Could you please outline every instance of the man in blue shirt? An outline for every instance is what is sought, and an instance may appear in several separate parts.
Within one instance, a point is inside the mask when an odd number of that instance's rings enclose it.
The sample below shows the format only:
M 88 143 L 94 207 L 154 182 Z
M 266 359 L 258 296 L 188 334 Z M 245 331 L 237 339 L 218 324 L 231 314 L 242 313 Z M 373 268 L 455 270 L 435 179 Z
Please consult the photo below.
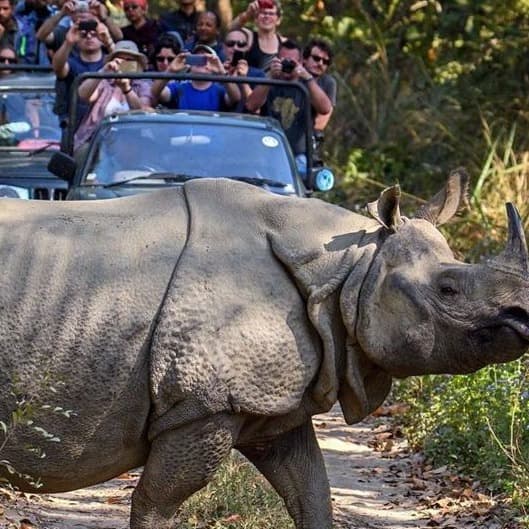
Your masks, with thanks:
M 171 108 L 194 110 L 203 110 L 216 111 L 229 109 L 236 105 L 240 99 L 240 92 L 236 84 L 232 83 L 221 84 L 210 81 L 171 81 L 168 85 L 166 80 L 160 79 L 153 82 L 152 94 L 155 101 Z M 188 70 L 192 73 L 206 74 L 211 73 L 224 75 L 226 72 L 217 54 L 208 46 L 199 43 L 193 50 L 193 55 L 204 56 L 204 65 L 197 65 L 189 66 L 185 60 L 190 54 L 185 52 L 178 55 L 168 67 L 167 72 L 178 73 Z
M 103 50 L 104 45 L 101 39 L 106 40 L 105 44 L 111 43 L 111 39 L 108 30 L 104 24 L 98 22 L 96 30 L 79 30 L 78 24 L 74 23 L 67 32 L 64 42 L 53 56 L 52 65 L 58 81 L 64 81 L 65 93 L 61 95 L 65 100 L 58 117 L 64 129 L 71 113 L 69 105 L 71 86 L 75 77 L 86 72 L 97 72 L 103 67 L 105 56 Z M 76 111 L 76 124 L 78 124 L 90 106 L 78 100 Z

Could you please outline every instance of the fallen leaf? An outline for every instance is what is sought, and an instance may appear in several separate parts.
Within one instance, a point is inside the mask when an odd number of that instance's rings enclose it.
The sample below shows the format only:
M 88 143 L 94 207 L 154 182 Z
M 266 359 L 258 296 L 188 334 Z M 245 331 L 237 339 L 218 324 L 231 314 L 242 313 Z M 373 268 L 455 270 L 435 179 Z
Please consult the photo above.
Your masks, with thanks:
M 237 522 L 241 520 L 242 518 L 240 514 L 232 514 L 222 519 L 222 521 L 228 523 Z
M 121 496 L 111 496 L 106 499 L 105 503 L 110 504 L 118 504 L 123 503 L 127 501 L 127 499 Z

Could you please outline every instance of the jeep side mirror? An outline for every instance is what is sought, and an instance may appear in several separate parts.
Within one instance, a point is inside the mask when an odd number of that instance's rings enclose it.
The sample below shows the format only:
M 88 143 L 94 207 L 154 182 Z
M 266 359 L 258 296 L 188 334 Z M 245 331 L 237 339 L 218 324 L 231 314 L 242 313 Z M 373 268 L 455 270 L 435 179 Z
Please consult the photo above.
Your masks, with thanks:
M 331 169 L 327 167 L 316 167 L 312 169 L 312 181 L 314 185 L 314 190 L 324 192 L 331 190 L 334 186 L 335 178 L 333 173 Z
M 73 158 L 64 152 L 58 151 L 53 154 L 48 163 L 47 169 L 53 174 L 71 184 L 73 183 L 73 179 L 76 171 L 76 163 Z

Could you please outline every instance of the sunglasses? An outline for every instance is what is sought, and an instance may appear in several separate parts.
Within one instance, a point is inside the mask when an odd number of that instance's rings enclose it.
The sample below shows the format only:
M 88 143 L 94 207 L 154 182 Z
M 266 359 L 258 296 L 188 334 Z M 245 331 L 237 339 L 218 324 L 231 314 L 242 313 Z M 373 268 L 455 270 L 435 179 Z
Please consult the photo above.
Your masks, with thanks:
M 139 8 L 140 6 L 136 4 L 125 4 L 123 8 L 125 12 L 126 11 L 131 10 L 135 10 Z
M 317 55 L 311 54 L 310 56 L 314 62 L 318 63 L 321 62 L 325 65 L 328 66 L 330 63 L 330 59 L 327 59 L 323 57 Z
M 82 30 L 81 29 L 80 34 L 81 38 L 85 38 L 84 39 L 92 37 L 97 37 L 97 33 L 96 31 L 88 30 L 90 31 Z
M 278 16 L 278 12 L 276 11 L 268 11 L 263 10 L 259 11 L 259 13 L 260 16 L 267 16 L 269 17 Z
M 155 59 L 158 62 L 166 62 L 170 63 L 177 57 L 173 56 L 156 56 Z
M 15 64 L 19 61 L 16 58 L 0 57 L 0 62 L 10 64 Z
M 247 46 L 247 42 L 245 41 L 230 40 L 226 40 L 224 44 L 228 47 L 231 48 L 235 46 L 242 48 L 246 46 Z

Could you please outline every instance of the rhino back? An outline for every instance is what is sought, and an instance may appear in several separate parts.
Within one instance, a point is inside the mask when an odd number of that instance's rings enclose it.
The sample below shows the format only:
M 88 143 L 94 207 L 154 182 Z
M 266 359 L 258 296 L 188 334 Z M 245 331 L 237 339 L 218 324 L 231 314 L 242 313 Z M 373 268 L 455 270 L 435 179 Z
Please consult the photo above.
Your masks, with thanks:
M 151 328 L 187 234 L 187 210 L 180 190 L 122 199 L 81 203 L 43 203 L 5 200 L 0 203 L 0 331 L 0 419 L 7 421 L 14 404 L 11 389 L 34 402 L 73 410 L 76 414 L 68 420 L 59 413 L 41 412 L 34 422 L 62 439 L 55 452 L 47 445 L 48 456 L 40 462 L 32 461 L 28 453 L 19 454 L 15 445 L 8 445 L 3 456 L 14 462 L 24 461 L 21 470 L 41 477 L 53 489 L 70 489 L 72 481 L 96 482 L 116 474 L 116 467 L 127 467 L 143 459 L 145 422 L 149 411 L 147 342 Z M 29 429 L 19 429 L 17 438 L 34 444 L 40 441 Z

